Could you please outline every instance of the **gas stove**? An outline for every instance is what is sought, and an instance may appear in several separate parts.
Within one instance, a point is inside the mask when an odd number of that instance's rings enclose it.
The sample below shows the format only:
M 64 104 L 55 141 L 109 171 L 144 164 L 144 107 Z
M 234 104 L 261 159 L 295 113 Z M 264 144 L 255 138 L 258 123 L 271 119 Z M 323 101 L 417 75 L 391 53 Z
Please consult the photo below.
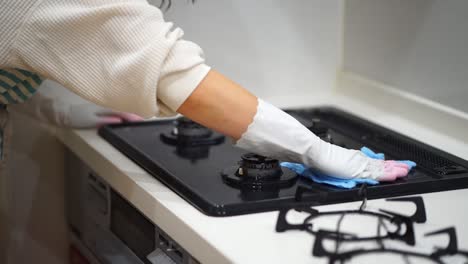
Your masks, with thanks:
M 344 189 L 316 183 L 298 176 L 291 171 L 278 165 L 280 161 L 246 152 L 233 146 L 231 140 L 184 117 L 176 120 L 167 120 L 104 126 L 98 133 L 116 148 L 205 214 L 212 216 L 228 216 L 276 210 L 301 205 L 311 206 L 354 201 L 362 199 L 362 188 Z M 287 111 L 318 136 L 327 141 L 344 147 L 357 149 L 366 146 L 376 151 L 385 153 L 388 159 L 415 161 L 418 165 L 408 176 L 395 182 L 366 187 L 366 198 L 372 199 L 457 189 L 468 187 L 468 162 L 459 158 L 400 134 L 362 119 L 336 108 L 323 107 Z

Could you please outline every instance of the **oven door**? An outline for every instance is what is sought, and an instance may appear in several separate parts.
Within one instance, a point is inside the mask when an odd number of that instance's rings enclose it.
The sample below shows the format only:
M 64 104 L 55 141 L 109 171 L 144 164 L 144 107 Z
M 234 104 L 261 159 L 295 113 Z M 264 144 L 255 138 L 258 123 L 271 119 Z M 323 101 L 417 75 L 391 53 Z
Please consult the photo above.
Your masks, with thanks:
M 192 256 L 155 224 L 147 218 L 107 183 L 82 162 L 73 154 L 73 153 L 67 152 L 67 176 L 66 180 L 67 192 L 67 216 L 70 228 L 73 234 L 98 261 L 103 264 L 124 264 L 194 264 L 199 263 Z

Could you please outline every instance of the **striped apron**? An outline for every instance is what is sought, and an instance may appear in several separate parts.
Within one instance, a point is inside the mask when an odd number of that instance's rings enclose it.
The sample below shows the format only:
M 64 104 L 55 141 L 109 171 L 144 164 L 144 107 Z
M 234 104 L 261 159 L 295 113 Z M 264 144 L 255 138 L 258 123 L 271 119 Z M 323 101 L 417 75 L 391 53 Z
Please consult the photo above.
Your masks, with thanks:
M 7 252 L 5 246 L 10 242 L 10 232 L 11 220 L 8 213 L 11 205 L 9 202 L 11 193 L 9 181 L 10 175 L 7 175 L 7 167 L 11 136 L 12 134 L 7 107 L 8 105 L 21 103 L 25 101 L 35 93 L 42 81 L 37 74 L 18 69 L 4 69 L 0 68 L 0 235 L 0 258 L 7 257 Z
M 17 69 L 8 68 L 6 69 L 0 69 L 0 176 L 2 173 L 2 168 L 4 168 L 8 152 L 9 137 L 11 133 L 11 129 L 9 125 L 9 118 L 7 108 L 8 104 L 17 104 L 25 101 L 35 93 L 42 80 L 38 75 L 28 71 Z

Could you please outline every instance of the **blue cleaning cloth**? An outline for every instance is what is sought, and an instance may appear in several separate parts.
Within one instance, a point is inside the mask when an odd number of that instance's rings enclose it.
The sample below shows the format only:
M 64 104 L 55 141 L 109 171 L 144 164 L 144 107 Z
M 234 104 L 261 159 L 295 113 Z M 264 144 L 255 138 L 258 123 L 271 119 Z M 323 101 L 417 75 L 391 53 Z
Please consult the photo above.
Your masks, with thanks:
M 376 180 L 370 179 L 343 179 L 322 174 L 309 168 L 302 164 L 286 162 L 282 162 L 280 165 L 291 170 L 295 172 L 299 175 L 310 179 L 318 183 L 326 184 L 341 188 L 348 189 L 353 188 L 360 184 L 376 185 L 380 183 Z M 371 158 L 384 160 L 386 156 L 382 153 L 376 153 L 366 147 L 361 148 L 362 153 Z M 416 163 L 412 161 L 406 160 L 401 161 L 397 161 L 407 164 L 411 169 L 415 167 Z

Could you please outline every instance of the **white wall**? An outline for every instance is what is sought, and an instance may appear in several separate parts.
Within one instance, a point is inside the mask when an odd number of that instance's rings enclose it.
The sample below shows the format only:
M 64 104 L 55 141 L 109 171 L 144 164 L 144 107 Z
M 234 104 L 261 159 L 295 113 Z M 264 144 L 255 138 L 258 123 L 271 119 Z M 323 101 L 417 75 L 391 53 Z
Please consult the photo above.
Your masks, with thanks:
M 207 63 L 230 77 L 259 96 L 266 99 L 279 98 L 283 96 L 309 94 L 330 90 L 334 85 L 339 57 L 341 30 L 341 0 L 313 0 L 273 1 L 261 0 L 257 1 L 245 0 L 197 0 L 193 6 L 184 0 L 172 0 L 173 6 L 166 14 L 166 20 L 174 22 L 186 32 L 185 38 L 199 44 L 205 52 Z M 151 3 L 159 3 L 159 0 L 152 0 Z
M 389 85 L 427 98 L 463 111 L 468 113 L 468 17 L 466 13 L 468 9 L 468 1 L 464 0 L 363 0 L 347 0 L 345 7 L 344 70 L 353 72 Z

